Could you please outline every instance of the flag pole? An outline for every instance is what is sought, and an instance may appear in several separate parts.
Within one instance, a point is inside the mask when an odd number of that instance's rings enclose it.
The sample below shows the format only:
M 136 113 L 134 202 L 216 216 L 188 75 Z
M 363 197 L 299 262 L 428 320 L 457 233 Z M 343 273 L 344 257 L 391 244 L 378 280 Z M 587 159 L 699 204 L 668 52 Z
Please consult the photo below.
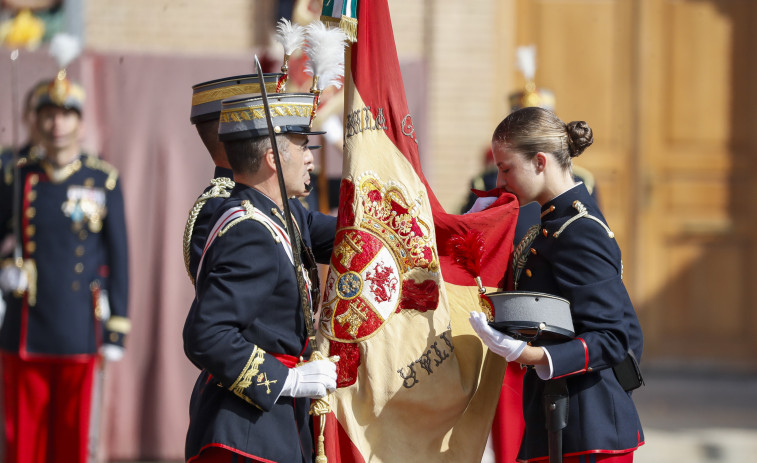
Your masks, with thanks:
M 20 154 L 19 142 L 18 103 L 18 78 L 17 61 L 19 54 L 19 49 L 17 48 L 10 53 L 11 65 L 11 101 L 12 115 L 11 119 L 12 129 L 12 154 L 13 176 L 13 204 L 12 215 L 13 223 L 12 228 L 14 239 L 13 258 L 16 266 L 22 267 L 22 251 L 20 227 L 20 197 L 21 193 L 20 176 L 18 165 Z
M 256 54 L 255 56 L 255 64 L 260 85 L 260 89 L 263 102 L 267 125 L 275 162 L 282 201 L 282 207 L 285 218 L 285 223 L 293 249 L 293 258 L 299 293 L 308 337 L 314 351 L 317 351 L 313 313 L 303 273 L 303 267 L 301 253 L 301 243 L 299 235 L 294 226 L 288 200 L 279 151 L 275 135 L 265 83 L 261 65 Z

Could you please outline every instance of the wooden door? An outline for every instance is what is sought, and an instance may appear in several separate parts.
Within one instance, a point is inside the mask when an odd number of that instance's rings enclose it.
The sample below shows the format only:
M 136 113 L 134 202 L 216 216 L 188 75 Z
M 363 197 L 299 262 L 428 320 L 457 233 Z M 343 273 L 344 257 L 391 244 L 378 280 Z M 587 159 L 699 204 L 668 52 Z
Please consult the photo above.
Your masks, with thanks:
M 586 120 L 595 131 L 595 145 L 575 161 L 595 174 L 601 205 L 624 253 L 625 281 L 643 325 L 645 336 L 645 361 L 705 362 L 712 361 L 757 365 L 757 317 L 754 313 L 757 281 L 751 269 L 757 258 L 754 242 L 757 237 L 757 181 L 752 180 L 757 144 L 757 91 L 752 83 L 757 76 L 753 47 L 757 42 L 757 2 L 738 0 L 519 0 L 516 45 L 537 44 L 538 56 L 537 85 L 550 88 L 556 93 L 556 112 L 564 121 Z
M 755 261 L 756 213 L 753 173 L 757 131 L 754 83 L 757 3 L 739 0 L 643 0 L 638 7 L 639 78 L 638 111 L 639 140 L 637 245 L 638 268 L 634 269 L 639 281 L 636 296 L 640 305 L 650 354 L 661 359 L 701 360 L 757 364 L 754 358 L 757 351 L 757 318 L 754 314 L 757 279 L 751 269 Z

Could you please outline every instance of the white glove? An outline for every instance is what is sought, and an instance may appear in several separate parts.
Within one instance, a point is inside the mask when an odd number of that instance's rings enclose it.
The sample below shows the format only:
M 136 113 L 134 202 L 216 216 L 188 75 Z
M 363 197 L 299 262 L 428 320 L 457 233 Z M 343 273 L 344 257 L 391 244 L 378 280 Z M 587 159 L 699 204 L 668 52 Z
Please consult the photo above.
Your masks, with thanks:
M 473 213 L 481 211 L 488 207 L 498 199 L 497 197 L 478 197 L 472 206 L 466 213 Z
M 28 277 L 26 271 L 22 268 L 16 266 L 16 265 L 11 264 L 3 267 L 0 271 L 0 290 L 6 293 L 18 292 L 22 292 L 26 290 L 28 286 Z
M 337 377 L 336 368 L 336 364 L 329 359 L 311 361 L 290 369 L 280 396 L 319 398 L 326 396 L 330 392 L 336 391 L 336 381 Z
M 118 362 L 123 358 L 125 350 L 123 347 L 117 345 L 111 344 L 104 344 L 100 347 L 99 352 L 106 361 L 111 362 Z
M 471 311 L 469 321 L 473 328 L 488 348 L 495 353 L 505 358 L 509 363 L 519 358 L 526 346 L 526 342 L 515 339 L 508 335 L 495 330 L 489 326 L 485 315 L 481 312 Z

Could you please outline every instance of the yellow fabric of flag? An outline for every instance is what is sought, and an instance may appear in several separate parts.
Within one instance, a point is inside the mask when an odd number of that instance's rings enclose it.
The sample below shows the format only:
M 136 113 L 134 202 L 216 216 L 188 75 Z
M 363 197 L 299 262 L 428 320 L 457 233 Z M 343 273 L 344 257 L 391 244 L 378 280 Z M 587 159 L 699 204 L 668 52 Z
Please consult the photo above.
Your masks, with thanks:
M 503 194 L 487 211 L 461 216 L 445 214 L 422 174 L 412 119 L 407 109 L 386 0 L 362 0 L 358 6 L 357 42 L 348 49 L 345 84 L 345 146 L 337 235 L 328 274 L 318 333 L 318 347 L 325 355 L 338 355 L 338 388 L 331 401 L 333 412 L 328 416 L 325 435 L 328 463 L 372 461 L 381 462 L 473 462 L 481 459 L 498 400 L 506 363 L 500 356 L 490 355 L 468 323 L 469 311 L 479 309 L 479 294 L 472 274 L 455 263 L 447 244 L 451 237 L 471 232 L 480 233 L 483 249 L 479 274 L 490 292 L 502 286 L 511 250 L 518 205 L 510 194 Z

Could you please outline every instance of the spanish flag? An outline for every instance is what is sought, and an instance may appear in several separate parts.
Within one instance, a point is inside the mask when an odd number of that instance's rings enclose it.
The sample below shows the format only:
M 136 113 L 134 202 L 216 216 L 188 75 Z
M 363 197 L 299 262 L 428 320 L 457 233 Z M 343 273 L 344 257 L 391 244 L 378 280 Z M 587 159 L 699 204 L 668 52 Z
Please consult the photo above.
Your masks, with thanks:
M 339 355 L 338 383 L 325 424 L 325 445 L 328 462 L 480 462 L 494 417 L 507 364 L 502 358 L 488 352 L 467 322 L 469 311 L 481 308 L 475 277 L 479 276 L 488 292 L 497 291 L 508 281 L 514 229 L 518 210 L 516 198 L 505 192 L 485 211 L 460 216 L 445 213 L 422 173 L 413 121 L 407 106 L 386 0 L 351 0 L 349 9 L 356 12 L 356 41 L 348 47 L 345 68 L 345 148 L 336 239 L 328 274 L 318 332 L 319 349 L 326 355 Z M 460 243 L 471 252 L 463 257 L 450 243 Z M 333 14 L 333 2 L 325 2 L 324 13 Z

